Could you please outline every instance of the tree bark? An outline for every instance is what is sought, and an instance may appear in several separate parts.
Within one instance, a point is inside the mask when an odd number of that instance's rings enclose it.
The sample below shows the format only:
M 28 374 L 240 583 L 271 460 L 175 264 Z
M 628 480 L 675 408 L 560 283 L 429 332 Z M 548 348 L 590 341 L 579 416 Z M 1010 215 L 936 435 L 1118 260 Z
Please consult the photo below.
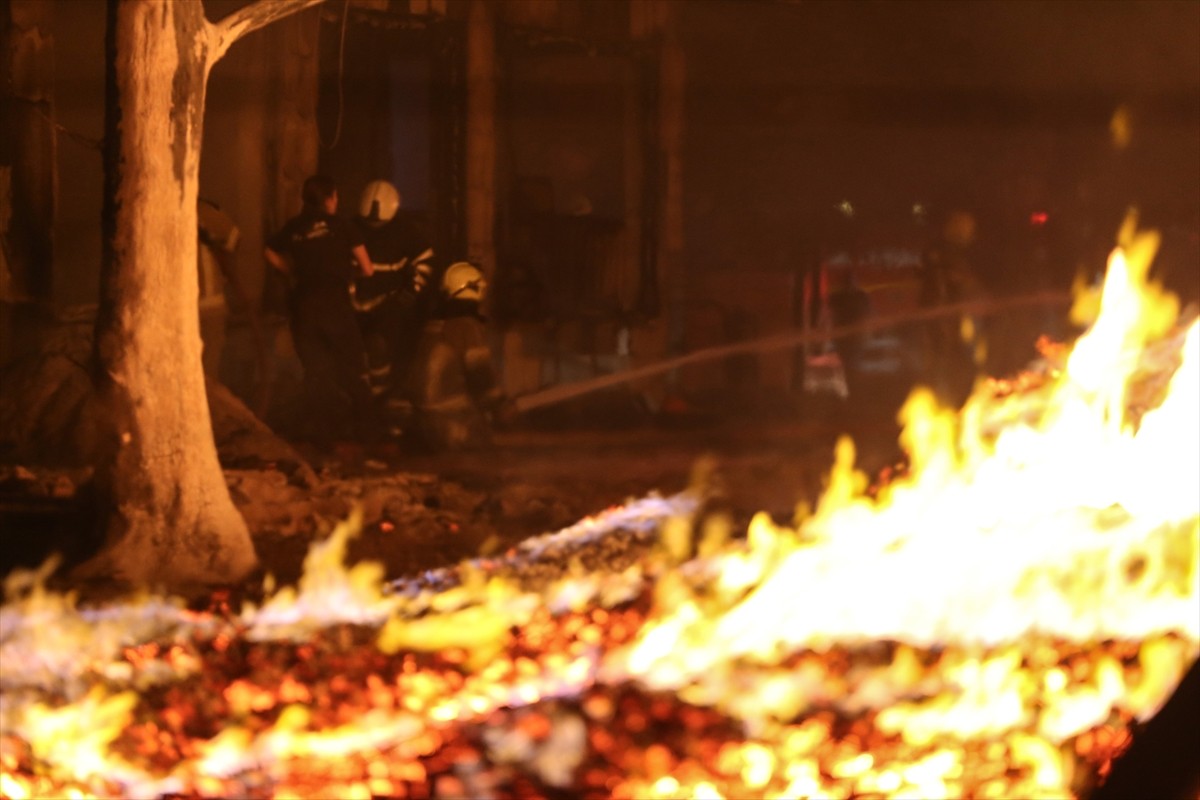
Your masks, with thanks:
M 97 397 L 109 427 L 95 475 L 104 512 L 105 543 L 98 555 L 75 572 L 81 577 L 100 576 L 141 584 L 171 586 L 233 582 L 246 577 L 257 563 L 248 528 L 231 501 L 217 457 L 204 382 L 198 308 L 196 201 L 206 81 L 211 66 L 238 36 L 321 0 L 267 0 L 247 6 L 214 26 L 206 21 L 201 0 L 108 0 L 104 230 L 105 242 L 94 356 Z
M 304 9 L 324 2 L 324 0 L 263 0 L 248 5 L 229 15 L 213 27 L 213 38 L 210 65 L 221 58 L 232 43 L 252 31 Z

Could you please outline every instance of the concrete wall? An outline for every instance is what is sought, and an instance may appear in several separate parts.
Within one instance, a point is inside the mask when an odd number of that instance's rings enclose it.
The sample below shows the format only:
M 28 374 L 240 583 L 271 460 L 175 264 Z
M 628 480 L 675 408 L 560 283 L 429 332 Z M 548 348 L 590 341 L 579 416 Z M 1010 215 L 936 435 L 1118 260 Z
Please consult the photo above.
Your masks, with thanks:
M 63 307 L 96 302 L 101 254 L 100 216 L 102 201 L 103 172 L 100 145 L 104 129 L 104 63 L 106 12 L 104 3 L 72 3 L 58 0 L 54 31 L 58 45 L 55 87 L 57 121 L 62 126 L 58 138 L 58 213 L 55 228 L 54 288 L 53 299 L 56 306 Z
M 3 98 L 4 133 L 0 158 L 0 216 L 5 241 L 2 286 L 5 299 L 41 302 L 48 301 L 52 288 L 50 268 L 53 258 L 53 244 L 56 134 L 54 116 L 55 7 L 47 0 L 14 0 L 3 12 L 5 94 Z
M 217 204 L 234 218 L 241 230 L 241 242 L 233 257 L 238 274 L 244 277 L 248 294 L 255 300 L 261 292 L 264 270 L 262 254 L 265 239 L 299 210 L 301 183 L 317 169 L 316 97 L 318 9 L 307 10 L 259 30 L 236 42 L 211 72 L 208 89 L 201 163 L 201 195 Z M 240 3 L 207 3 L 210 20 Z
M 53 293 L 55 190 L 57 174 L 54 81 L 55 38 L 54 33 L 55 6 L 50 0 L 15 0 L 0 7 L 0 141 L 0 363 L 4 363 L 38 347 L 37 329 L 50 312 L 49 304 Z

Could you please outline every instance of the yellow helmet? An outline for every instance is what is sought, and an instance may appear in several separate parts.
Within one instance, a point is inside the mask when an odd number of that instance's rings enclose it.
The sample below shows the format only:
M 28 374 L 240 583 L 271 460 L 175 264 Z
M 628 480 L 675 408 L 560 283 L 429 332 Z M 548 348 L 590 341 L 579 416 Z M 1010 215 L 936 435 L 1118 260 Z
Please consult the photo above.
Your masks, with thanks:
M 442 279 L 442 292 L 449 299 L 473 300 L 477 302 L 482 301 L 487 285 L 484 275 L 478 268 L 469 262 L 461 261 L 450 265 L 445 272 Z
M 393 184 L 384 180 L 376 180 L 368 184 L 364 189 L 360 199 L 359 215 L 369 223 L 381 224 L 392 221 L 401 205 L 401 195 Z

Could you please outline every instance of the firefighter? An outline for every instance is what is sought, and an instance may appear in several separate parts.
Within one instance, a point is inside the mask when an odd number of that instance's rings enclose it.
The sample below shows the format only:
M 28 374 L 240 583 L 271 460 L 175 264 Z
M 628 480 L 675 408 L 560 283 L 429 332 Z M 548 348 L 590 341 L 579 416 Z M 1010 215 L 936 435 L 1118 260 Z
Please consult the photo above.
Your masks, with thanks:
M 410 396 L 413 402 L 416 431 L 420 443 L 431 450 L 461 450 L 490 444 L 492 422 L 511 420 L 511 406 L 498 382 L 481 309 L 487 284 L 480 270 L 469 262 L 458 262 L 448 267 L 441 281 L 442 314 L 426 324 L 419 341 L 410 379 Z
M 303 210 L 266 241 L 265 258 L 271 267 L 289 276 L 293 289 L 289 303 L 291 329 L 296 351 L 304 369 L 304 396 L 308 407 L 307 424 L 309 438 L 319 444 L 330 444 L 330 436 L 349 434 L 367 442 L 381 436 L 381 421 L 365 378 L 365 351 L 349 290 L 355 272 L 366 278 L 374 272 L 356 227 L 336 215 L 339 195 L 331 178 L 319 175 L 308 178 L 303 185 Z M 347 402 L 352 416 L 346 419 Z
M 198 265 L 200 285 L 200 316 L 204 372 L 209 379 L 220 381 L 240 396 L 250 398 L 255 415 L 265 416 L 269 399 L 268 352 L 260 317 L 251 301 L 236 268 L 235 255 L 240 239 L 240 230 L 231 216 L 210 200 L 200 198 L 197 205 L 198 225 Z M 241 346 L 248 335 L 250 347 Z
M 972 262 L 972 248 L 976 235 L 976 219 L 970 212 L 955 210 L 946 216 L 939 239 L 924 252 L 921 266 L 919 303 L 923 307 L 950 305 L 980 299 L 984 292 Z M 957 405 L 965 400 L 974 381 L 978 321 L 970 317 L 936 320 L 926 327 L 927 379 L 945 403 Z
M 846 268 L 833 273 L 833 285 L 828 300 L 828 308 L 832 327 L 837 328 L 861 324 L 870 316 L 871 308 L 869 293 L 860 286 L 852 268 Z M 855 398 L 865 394 L 863 380 L 867 336 L 863 334 L 839 336 L 833 343 L 841 361 L 848 395 Z
M 407 377 L 423 323 L 428 315 L 427 287 L 433 270 L 431 260 L 433 253 L 428 236 L 414 221 L 400 213 L 402 198 L 395 186 L 385 180 L 375 180 L 366 186 L 361 196 L 356 221 L 374 271 L 373 276 L 360 278 L 353 285 L 353 298 L 367 351 L 368 377 L 372 392 L 384 405 L 392 436 L 399 436 L 410 412 L 410 407 L 404 395 Z
M 198 238 L 199 301 L 204 371 L 209 378 L 218 379 L 222 352 L 226 336 L 226 324 L 229 308 L 226 296 L 226 287 L 237 288 L 231 260 L 240 238 L 240 231 L 233 219 L 213 202 L 202 198 L 197 202 Z

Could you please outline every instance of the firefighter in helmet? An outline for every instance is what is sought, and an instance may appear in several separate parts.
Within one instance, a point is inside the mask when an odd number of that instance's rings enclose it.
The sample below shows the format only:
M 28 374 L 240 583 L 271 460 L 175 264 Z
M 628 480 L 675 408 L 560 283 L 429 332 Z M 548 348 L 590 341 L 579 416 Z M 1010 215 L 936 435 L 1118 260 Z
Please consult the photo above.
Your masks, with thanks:
M 198 232 L 198 258 L 201 336 L 203 341 L 203 363 L 205 375 L 219 380 L 222 351 L 225 342 L 227 320 L 230 310 L 226 292 L 228 287 L 239 300 L 243 298 L 232 263 L 234 252 L 240 239 L 240 231 L 233 219 L 212 201 L 201 198 L 197 204 Z
M 430 238 L 417 222 L 402 212 L 402 197 L 394 185 L 386 180 L 374 180 L 362 192 L 356 221 L 374 269 L 373 276 L 358 279 L 353 288 L 353 299 L 367 348 L 368 378 L 373 394 L 383 402 L 392 434 L 398 436 L 412 411 L 404 394 L 405 384 L 422 326 L 429 313 L 428 287 L 433 271 Z
M 267 240 L 264 255 L 270 266 L 289 278 L 294 287 L 289 300 L 293 340 L 304 369 L 305 399 L 309 406 L 306 422 L 308 437 L 319 444 L 329 443 L 329 436 L 337 434 L 338 420 L 361 441 L 373 441 L 380 434 L 381 418 L 363 376 L 365 365 L 363 341 L 348 291 L 355 274 L 370 278 L 373 269 L 356 228 L 337 215 L 338 193 L 334 182 L 329 176 L 317 175 L 307 178 L 302 189 L 304 209 Z
M 447 268 L 440 283 L 442 306 L 440 316 L 427 323 L 419 341 L 410 380 L 410 396 L 413 402 L 416 432 L 422 444 L 433 450 L 456 450 L 482 446 L 489 443 L 492 423 L 498 419 L 507 420 L 512 412 L 498 380 L 481 311 L 487 284 L 482 272 L 470 262 L 458 262 Z

